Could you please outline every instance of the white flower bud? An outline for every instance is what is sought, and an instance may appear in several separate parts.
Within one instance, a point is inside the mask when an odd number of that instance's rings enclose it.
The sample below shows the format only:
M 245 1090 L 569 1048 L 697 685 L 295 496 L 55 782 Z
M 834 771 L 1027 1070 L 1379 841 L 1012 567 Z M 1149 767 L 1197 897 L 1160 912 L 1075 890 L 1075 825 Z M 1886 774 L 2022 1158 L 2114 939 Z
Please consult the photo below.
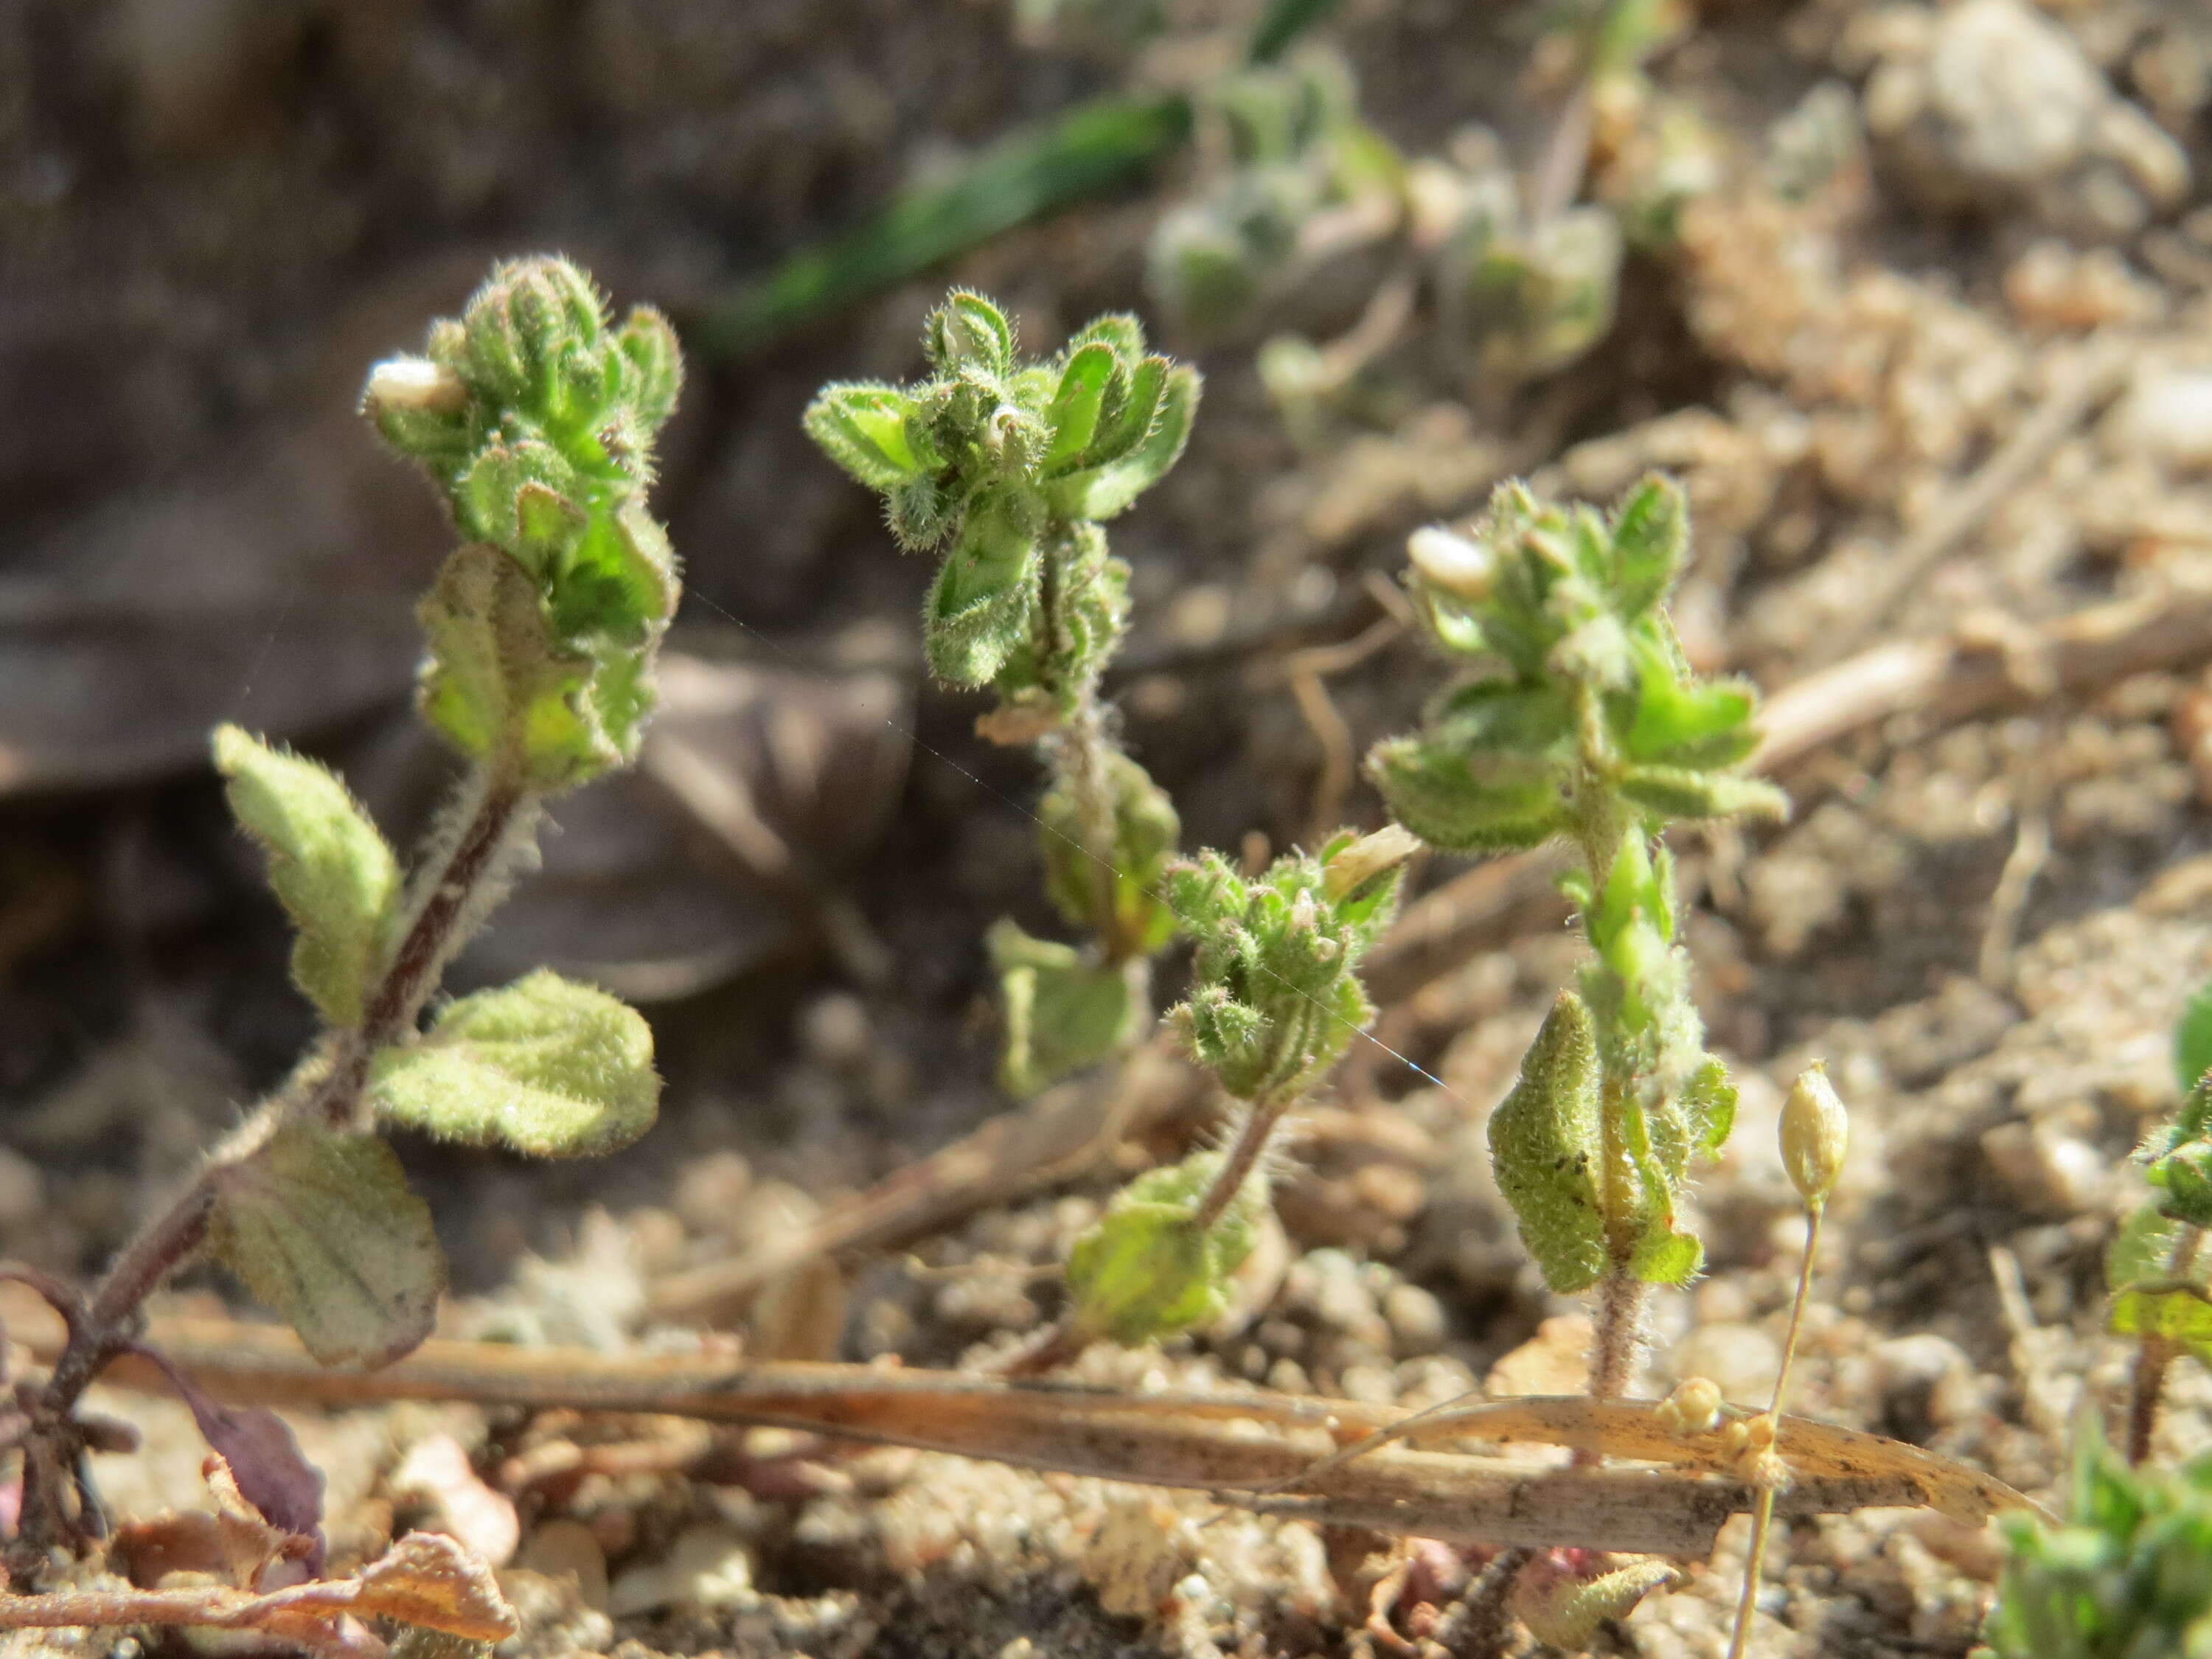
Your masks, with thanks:
M 1480 603 L 1489 596 L 1494 579 L 1497 560 L 1493 550 L 1485 543 L 1444 528 L 1432 526 L 1418 529 L 1408 538 L 1407 552 L 1414 571 L 1429 585 L 1465 600 Z
M 426 357 L 403 356 L 381 362 L 373 368 L 365 390 L 365 401 L 371 408 L 441 414 L 455 413 L 465 407 L 469 397 L 467 387 L 456 374 Z
M 1826 1074 L 1825 1062 L 1815 1060 L 1800 1075 L 1784 1104 L 1779 1124 L 1780 1152 L 1790 1178 L 1808 1206 L 1823 1205 L 1839 1176 L 1849 1144 L 1848 1113 Z
M 1333 855 L 1323 869 L 1323 890 L 1331 900 L 1340 899 L 1374 877 L 1398 866 L 1419 850 L 1423 843 L 1416 835 L 1401 825 L 1391 823 L 1347 845 Z

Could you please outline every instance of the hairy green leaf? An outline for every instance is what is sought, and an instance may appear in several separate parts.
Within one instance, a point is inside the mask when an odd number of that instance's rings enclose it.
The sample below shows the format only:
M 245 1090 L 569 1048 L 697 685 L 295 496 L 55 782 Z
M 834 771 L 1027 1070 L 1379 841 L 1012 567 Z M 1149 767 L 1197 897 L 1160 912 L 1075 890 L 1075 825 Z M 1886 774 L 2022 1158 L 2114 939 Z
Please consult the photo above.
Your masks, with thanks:
M 1604 1218 L 1599 1204 L 1601 1147 L 1596 1042 L 1588 1009 L 1572 992 L 1561 994 L 1523 1060 L 1517 1084 L 1492 1115 L 1488 1133 L 1496 1180 L 1516 1215 L 1523 1244 L 1553 1291 L 1564 1295 L 1588 1288 L 1605 1273 L 1608 1260 Z
M 384 1364 L 410 1351 L 429 1334 L 447 1273 L 427 1206 L 410 1190 L 396 1155 L 374 1135 L 337 1133 L 309 1122 L 286 1124 L 249 1157 L 216 1172 L 207 1252 L 236 1273 L 255 1297 L 281 1315 L 321 1362 Z
M 908 483 L 923 471 L 905 432 L 912 402 L 899 388 L 875 383 L 846 383 L 824 386 L 803 414 L 803 424 L 809 436 L 848 474 L 867 488 L 887 492 Z
M 1787 817 L 1790 800 L 1781 789 L 1761 779 L 1653 765 L 1638 765 L 1623 769 L 1616 781 L 1621 794 L 1649 811 L 1666 819 L 1687 820 L 1741 817 L 1778 819 Z
M 401 887 L 397 860 L 377 829 L 334 774 L 319 763 L 271 747 L 234 726 L 224 725 L 214 733 L 213 753 L 234 818 L 268 854 L 270 884 L 298 931 L 291 965 L 294 981 L 334 1026 L 353 1026 L 361 1020 L 367 991 L 388 943 Z
M 1433 846 L 1453 851 L 1492 852 L 1522 849 L 1540 845 L 1566 828 L 1565 809 L 1554 772 L 1547 764 L 1512 757 L 1485 757 L 1484 775 L 1478 778 L 1470 757 L 1443 744 L 1416 737 L 1385 740 L 1370 753 L 1366 769 L 1395 817 Z
M 1115 1198 L 1100 1220 L 1071 1247 L 1066 1271 L 1075 1329 L 1087 1336 L 1133 1346 L 1217 1319 L 1227 1306 L 1230 1278 L 1252 1251 L 1267 1203 L 1267 1185 L 1263 1174 L 1249 1177 L 1216 1223 L 1201 1232 L 1192 1222 L 1198 1205 L 1222 1164 L 1222 1154 L 1208 1151 L 1139 1177 Z
M 1109 1058 L 1138 1036 L 1149 1012 L 1133 989 L 1129 973 L 1119 964 L 1090 963 L 1071 945 L 1033 939 L 1010 920 L 1000 919 L 987 933 L 987 945 L 1000 979 L 1006 1030 L 1000 1074 L 1002 1085 L 1017 1097 L 1029 1097 L 1066 1076 Z
M 636 1012 L 607 994 L 541 969 L 506 988 L 475 994 L 448 1005 L 420 1039 L 380 1051 L 371 1065 L 371 1097 L 381 1118 L 450 1140 L 502 1145 L 535 1157 L 561 1158 L 601 1154 L 628 1145 L 652 1125 L 659 1092 L 650 1028 Z

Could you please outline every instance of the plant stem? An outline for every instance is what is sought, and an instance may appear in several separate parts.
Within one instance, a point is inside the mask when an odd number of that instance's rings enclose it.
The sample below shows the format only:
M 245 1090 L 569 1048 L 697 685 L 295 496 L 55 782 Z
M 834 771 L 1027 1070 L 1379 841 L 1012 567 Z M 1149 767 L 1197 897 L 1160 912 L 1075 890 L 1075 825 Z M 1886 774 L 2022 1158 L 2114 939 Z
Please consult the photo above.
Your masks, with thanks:
M 1748 1639 L 1774 1509 L 1777 1485 L 1771 1478 L 1761 1480 L 1728 1659 L 1741 1659 Z M 1809 1203 L 1808 1234 L 1780 1363 L 1766 1417 L 1778 1424 L 1799 1338 L 1825 1212 L 1825 1201 Z
M 1054 764 L 1074 798 L 1081 854 L 1088 861 L 1087 873 L 1101 945 L 1109 963 L 1118 964 L 1138 954 L 1137 941 L 1126 938 L 1118 902 L 1115 848 L 1118 813 L 1109 772 L 1114 749 L 1098 696 L 1099 663 L 1080 669 L 1072 683 L 1053 684 L 1059 675 L 1048 672 L 1047 689 L 1062 706 L 1065 716 L 1053 738 Z M 1071 587 L 1069 563 L 1082 552 L 1081 540 L 1073 526 L 1056 520 L 1045 537 L 1040 598 L 1046 663 L 1064 665 L 1079 659 L 1065 610 Z
M 1286 1091 L 1251 1103 L 1224 1162 L 1193 1212 L 1188 1225 L 1201 1233 L 1211 1228 L 1228 1209 L 1261 1162 L 1273 1133 L 1298 1097 Z
M 1634 1381 L 1643 1340 L 1644 1316 L 1650 1286 L 1620 1267 L 1614 1267 L 1600 1283 L 1598 1308 L 1590 1351 L 1589 1392 L 1593 1398 L 1607 1399 L 1625 1397 Z
M 2148 1335 L 2142 1340 L 2134 1363 L 2127 1425 L 2125 1454 L 2130 1466 L 2141 1466 L 2149 1458 L 2167 1370 L 2179 1349 L 2172 1338 Z M 2186 1281 L 2192 1273 L 2205 1236 L 2203 1229 L 2184 1224 L 2175 1241 L 2169 1261 L 2167 1278 Z

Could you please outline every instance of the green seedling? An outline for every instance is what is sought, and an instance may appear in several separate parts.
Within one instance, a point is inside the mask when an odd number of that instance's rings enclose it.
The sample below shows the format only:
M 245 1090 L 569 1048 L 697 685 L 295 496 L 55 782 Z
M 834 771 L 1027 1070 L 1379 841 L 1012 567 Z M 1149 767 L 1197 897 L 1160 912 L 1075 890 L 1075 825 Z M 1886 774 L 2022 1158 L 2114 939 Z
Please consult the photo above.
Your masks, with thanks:
M 1519 1219 L 1522 1238 L 1555 1291 L 1601 1291 L 1592 1388 L 1602 1396 L 1624 1392 L 1633 1368 L 1646 1285 L 1683 1284 L 1701 1267 L 1703 1246 L 1679 1221 L 1692 1160 L 1718 1150 L 1734 1118 L 1735 1092 L 1692 1005 L 1666 830 L 1671 823 L 1781 816 L 1787 802 L 1777 789 L 1733 770 L 1754 747 L 1755 695 L 1747 684 L 1702 679 L 1688 668 L 1663 606 L 1687 556 L 1686 513 L 1678 488 L 1655 476 L 1635 487 L 1611 515 L 1541 502 L 1520 484 L 1504 485 L 1469 532 L 1421 531 L 1411 541 L 1413 592 L 1434 639 L 1474 672 L 1437 700 L 1421 732 L 1381 744 L 1368 769 L 1400 822 L 1439 849 L 1492 853 L 1564 841 L 1577 858 L 1559 883 L 1593 951 L 1577 990 L 1564 991 L 1525 1059 L 1519 1083 L 1492 1117 L 1490 1137 L 1499 1185 Z
M 1214 852 L 1170 870 L 1169 894 L 1197 945 L 1189 995 L 1167 1018 L 1184 1048 L 1237 1104 L 1224 1145 L 1138 1179 L 1072 1249 L 1067 1270 L 1074 1337 L 1136 1343 L 1172 1334 L 1217 1316 L 1227 1303 L 1229 1277 L 1249 1255 L 1267 1201 L 1269 1145 L 1285 1116 L 1373 1018 L 1374 1010 L 1354 969 L 1395 914 L 1402 861 L 1413 847 L 1403 832 L 1387 830 L 1364 837 L 1341 832 L 1316 855 L 1291 854 L 1249 880 Z
M 2166 1376 L 2173 1359 L 2184 1353 L 2212 1366 L 2212 1257 L 2205 1249 L 2206 1229 L 2212 1228 L 2212 989 L 2193 998 L 2176 1030 L 2175 1065 L 2185 1099 L 2173 1121 L 2148 1136 L 2137 1156 L 2153 1196 L 2123 1224 L 2106 1256 L 2107 1281 L 2112 1294 L 2109 1328 L 2137 1341 L 2125 1449 L 2130 1462 L 2141 1465 L 2149 1455 Z
M 672 412 L 682 373 L 674 333 L 659 313 L 641 307 L 616 325 L 590 279 L 565 260 L 539 258 L 500 264 L 459 317 L 434 325 L 425 354 L 383 362 L 369 377 L 363 409 L 389 444 L 423 465 L 444 493 L 461 538 L 420 608 L 428 647 L 420 678 L 420 712 L 467 764 L 454 799 L 410 873 L 335 774 L 230 726 L 214 734 L 214 759 L 240 827 L 264 849 L 271 886 L 296 931 L 291 975 L 324 1030 L 288 1081 L 213 1152 L 184 1193 L 131 1243 L 88 1298 L 21 1268 L 4 1270 L 45 1292 L 68 1320 L 69 1343 L 44 1385 L 18 1389 L 25 1541 L 45 1547 L 98 1529 L 100 1511 L 80 1455 L 106 1432 L 76 1411 L 81 1395 L 111 1358 L 135 1349 L 143 1301 L 188 1261 L 220 1261 L 291 1326 L 320 1361 L 380 1364 L 408 1352 L 428 1335 L 447 1273 L 429 1217 L 380 1132 L 393 1127 L 555 1158 L 606 1152 L 631 1141 L 653 1122 L 659 1090 L 650 1032 L 640 1015 L 605 993 L 544 971 L 426 1012 L 449 963 L 532 858 L 542 801 L 634 759 L 653 698 L 653 656 L 678 596 L 674 557 L 645 505 L 655 433 Z M 246 1498 L 282 1529 L 317 1533 L 320 1484 L 276 1418 L 214 1406 L 169 1370 Z
M 2212 1653 L 2212 1457 L 2199 1457 L 2178 1468 L 2131 1467 L 2108 1447 L 2091 1417 L 2084 1417 L 2076 1444 L 2065 1524 L 2051 1527 L 2024 1513 L 2000 1517 L 2010 1551 L 1975 1659 L 2202 1659 Z
M 1328 234 L 1328 222 L 1363 199 L 1395 196 L 1401 166 L 1393 148 L 1359 118 L 1356 87 L 1348 64 L 1333 52 L 1312 48 L 1285 64 L 1249 68 L 1214 82 L 1196 100 L 1201 148 L 1214 161 L 1210 178 L 1195 197 L 1162 216 L 1148 251 L 1148 285 L 1157 301 L 1177 324 L 1200 335 L 1221 335 L 1241 328 L 1260 310 L 1291 289 L 1312 266 Z
M 1173 466 L 1187 441 L 1200 387 L 1196 372 L 1147 351 L 1141 325 L 1127 314 L 1098 318 L 1045 362 L 1022 360 L 1011 319 L 987 298 L 957 290 L 930 316 L 924 337 L 931 378 L 907 386 L 859 382 L 826 386 L 805 415 L 808 434 L 848 473 L 883 496 L 892 532 L 905 548 L 942 552 L 922 621 L 927 659 L 937 677 L 953 686 L 994 689 L 1000 705 L 978 728 L 1002 741 L 1035 741 L 1054 778 L 1038 811 L 1048 894 L 1067 921 L 1092 936 L 1082 952 L 1031 939 L 1009 921 L 993 931 L 1009 1038 L 1000 1077 L 1011 1090 L 1025 1094 L 1121 1048 L 1150 1024 L 1148 960 L 1176 931 L 1160 884 L 1180 828 L 1169 798 L 1113 740 L 1097 688 L 1126 627 L 1127 567 L 1109 552 L 1103 522 L 1126 510 Z

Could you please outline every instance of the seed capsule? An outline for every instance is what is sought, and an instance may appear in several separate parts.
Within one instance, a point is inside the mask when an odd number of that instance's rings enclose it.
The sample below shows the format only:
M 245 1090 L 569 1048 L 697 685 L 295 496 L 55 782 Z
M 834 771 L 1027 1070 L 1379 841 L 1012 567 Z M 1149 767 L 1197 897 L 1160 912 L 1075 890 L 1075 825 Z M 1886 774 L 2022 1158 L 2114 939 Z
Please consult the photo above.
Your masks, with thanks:
M 1826 1073 L 1824 1062 L 1815 1060 L 1800 1075 L 1786 1100 L 1780 1116 L 1779 1139 L 1782 1158 L 1790 1179 L 1808 1205 L 1816 1207 L 1825 1203 L 1839 1175 L 1848 1146 L 1848 1113 Z

